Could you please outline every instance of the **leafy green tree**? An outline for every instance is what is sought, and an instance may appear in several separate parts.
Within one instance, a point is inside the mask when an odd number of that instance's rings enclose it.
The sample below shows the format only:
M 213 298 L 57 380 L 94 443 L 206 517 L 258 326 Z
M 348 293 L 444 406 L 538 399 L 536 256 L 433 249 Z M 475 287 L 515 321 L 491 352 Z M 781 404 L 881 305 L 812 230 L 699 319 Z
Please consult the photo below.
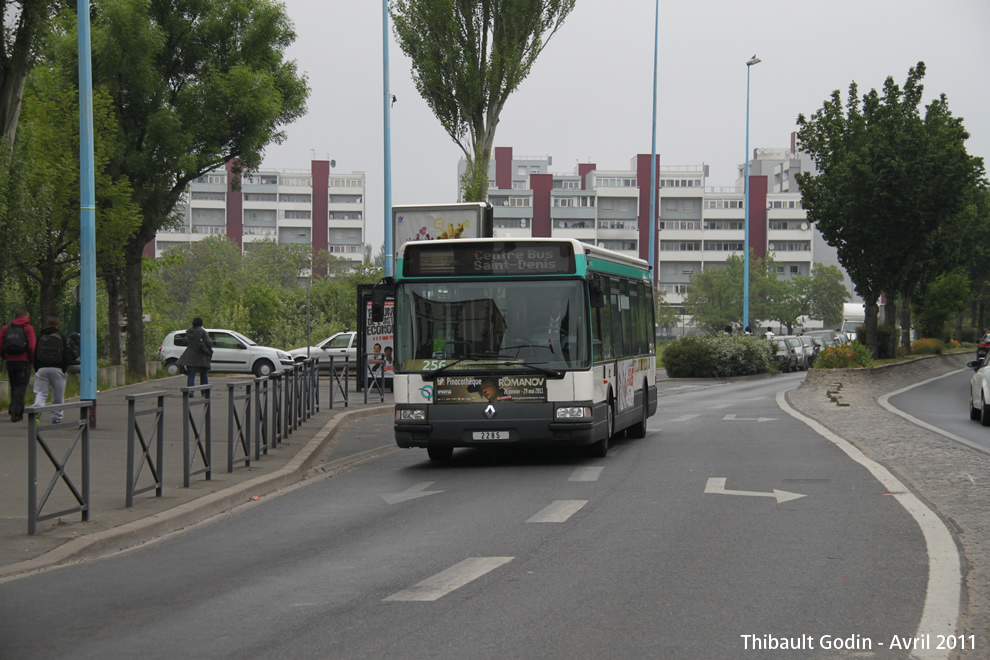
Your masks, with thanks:
M 390 12 L 399 46 L 412 61 L 414 83 L 447 133 L 465 154 L 467 169 L 462 181 L 462 198 L 466 201 L 486 201 L 490 162 L 496 128 L 508 97 L 529 74 L 537 58 L 574 7 L 576 0 L 478 0 L 471 2 L 456 0 L 391 0 Z
M 798 148 L 810 155 L 819 172 L 798 174 L 803 206 L 828 243 L 837 249 L 838 257 L 866 305 L 866 341 L 873 355 L 877 355 L 877 302 L 883 292 L 900 292 L 907 323 L 902 322 L 902 330 L 907 333 L 911 292 L 934 271 L 934 265 L 954 255 L 953 235 L 961 231 L 960 215 L 965 194 L 982 180 L 982 160 L 968 156 L 964 144 L 967 134 L 960 119 L 952 117 L 944 95 L 927 106 L 924 118 L 919 111 L 925 66 L 923 61 L 909 71 L 903 90 L 888 76 L 881 95 L 876 89 L 861 97 L 855 82 L 850 85 L 844 110 L 838 89 L 809 119 L 799 114 Z
M 957 270 L 953 272 L 940 275 L 929 285 L 921 298 L 922 306 L 919 321 L 919 325 L 922 337 L 942 340 L 947 338 L 946 325 L 952 316 L 963 309 L 970 290 L 970 284 L 969 279 L 965 273 Z
M 694 325 L 703 328 L 712 333 L 720 333 L 728 325 L 736 326 L 741 322 L 743 302 L 743 282 L 745 266 L 742 255 L 733 254 L 722 264 L 711 266 L 692 276 L 684 302 L 686 311 L 692 315 Z M 776 276 L 776 270 L 772 256 L 764 260 L 751 255 L 750 262 L 750 316 L 756 325 L 756 319 L 773 320 L 782 320 L 781 302 L 784 298 L 785 286 Z
M 838 326 L 842 319 L 843 305 L 850 297 L 844 283 L 844 273 L 836 266 L 826 266 L 815 263 L 810 277 L 799 275 L 792 278 L 789 283 L 790 294 L 796 305 L 795 317 L 806 316 L 813 319 L 821 320 L 826 327 Z
M 6 139 L 8 148 L 13 149 L 26 79 L 44 44 L 56 9 L 62 3 L 58 0 L 11 0 L 1 4 L 0 21 L 4 30 L 0 53 L 0 124 L 2 137 Z
M 235 172 L 259 167 L 266 145 L 284 140 L 282 128 L 303 114 L 309 91 L 305 76 L 298 75 L 295 61 L 287 61 L 283 54 L 296 37 L 282 3 L 271 0 L 240 0 L 225 2 L 210 0 L 97 0 L 94 4 L 93 37 L 94 84 L 107 86 L 119 123 L 118 138 L 125 151 L 114 164 L 117 171 L 131 180 L 143 216 L 141 225 L 125 245 L 128 372 L 141 373 L 145 354 L 141 281 L 144 248 L 169 221 L 189 181 L 232 160 L 236 162 Z
M 79 277 L 79 168 L 77 159 L 65 155 L 79 153 L 78 90 L 67 72 L 43 62 L 33 69 L 27 80 L 20 121 L 21 127 L 15 148 L 22 162 L 12 182 L 23 189 L 7 220 L 24 226 L 15 250 L 10 256 L 22 277 L 25 290 L 37 289 L 41 319 L 55 312 L 55 307 L 67 286 Z M 132 201 L 132 190 L 126 178 L 114 178 L 108 174 L 108 163 L 114 154 L 116 123 L 107 95 L 98 88 L 93 95 L 93 118 L 95 135 L 94 168 L 98 211 L 96 239 L 97 262 L 122 263 L 122 245 L 139 221 L 138 209 Z

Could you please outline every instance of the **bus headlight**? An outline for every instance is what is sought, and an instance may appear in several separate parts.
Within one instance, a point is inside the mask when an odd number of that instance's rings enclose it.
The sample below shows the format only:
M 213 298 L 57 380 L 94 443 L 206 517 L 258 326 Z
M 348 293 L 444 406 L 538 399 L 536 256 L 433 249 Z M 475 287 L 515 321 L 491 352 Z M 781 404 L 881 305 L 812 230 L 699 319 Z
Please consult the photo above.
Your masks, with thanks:
M 401 409 L 396 409 L 395 414 L 396 421 L 415 422 L 425 422 L 427 417 L 425 408 L 405 408 Z
M 555 413 L 556 419 L 589 419 L 592 415 L 590 407 L 572 406 L 574 407 L 561 407 L 557 408 Z

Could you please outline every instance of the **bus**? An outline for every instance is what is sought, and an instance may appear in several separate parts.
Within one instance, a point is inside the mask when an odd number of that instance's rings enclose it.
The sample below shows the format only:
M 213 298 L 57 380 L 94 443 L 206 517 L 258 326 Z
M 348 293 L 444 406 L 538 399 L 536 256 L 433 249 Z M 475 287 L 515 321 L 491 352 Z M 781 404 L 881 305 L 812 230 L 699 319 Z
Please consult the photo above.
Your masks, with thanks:
M 635 439 L 646 436 L 647 420 L 657 411 L 654 298 L 650 271 L 647 262 L 570 239 L 528 238 L 485 238 L 406 242 L 399 250 L 391 292 L 394 297 L 394 434 L 399 448 L 426 448 L 431 461 L 451 459 L 454 448 L 502 445 L 558 447 L 583 446 L 590 456 L 605 457 L 611 439 L 622 432 Z

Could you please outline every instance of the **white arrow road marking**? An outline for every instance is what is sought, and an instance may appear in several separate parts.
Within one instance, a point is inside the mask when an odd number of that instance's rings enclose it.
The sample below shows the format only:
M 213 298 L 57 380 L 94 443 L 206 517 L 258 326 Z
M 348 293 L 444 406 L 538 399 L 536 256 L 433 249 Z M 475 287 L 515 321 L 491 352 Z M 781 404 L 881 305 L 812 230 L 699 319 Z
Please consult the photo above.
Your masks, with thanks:
M 728 478 L 709 478 L 704 491 L 707 494 L 720 494 L 755 497 L 769 497 L 774 498 L 780 503 L 804 497 L 806 495 L 793 493 L 776 489 L 771 493 L 735 490 L 726 490 L 725 485 Z
M 383 601 L 434 601 L 499 567 L 511 561 L 514 557 L 473 557 L 465 560 L 407 589 L 387 597 Z
M 604 468 L 602 467 L 582 467 L 575 470 L 567 481 L 592 482 L 598 480 Z
M 757 418 L 741 418 L 736 416 L 736 414 L 728 414 L 724 416 L 723 421 L 754 421 L 759 422 L 774 421 L 778 418 L 773 418 L 769 417 L 765 418 L 761 417 Z
M 564 522 L 568 519 L 588 502 L 587 500 L 560 500 L 554 502 L 530 518 L 526 522 L 538 523 L 551 522 Z
M 390 505 L 434 494 L 441 493 L 445 491 L 428 491 L 424 490 L 436 482 L 422 482 L 411 487 L 405 491 L 400 493 L 386 494 L 380 496 Z
M 683 422 L 688 421 L 695 418 L 699 416 L 698 414 L 688 414 L 669 420 L 672 422 Z

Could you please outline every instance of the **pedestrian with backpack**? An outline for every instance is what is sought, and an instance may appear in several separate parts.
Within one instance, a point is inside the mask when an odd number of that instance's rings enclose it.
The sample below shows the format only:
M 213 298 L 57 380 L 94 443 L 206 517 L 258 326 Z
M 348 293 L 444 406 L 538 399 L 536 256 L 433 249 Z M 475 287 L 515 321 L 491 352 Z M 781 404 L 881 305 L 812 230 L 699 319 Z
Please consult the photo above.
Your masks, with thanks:
M 7 325 L 0 328 L 0 355 L 5 361 L 9 379 L 11 400 L 8 411 L 12 422 L 19 422 L 23 417 L 26 390 L 30 380 L 31 369 L 36 345 L 36 335 L 30 323 L 30 316 L 27 309 L 21 308 L 16 310 L 14 319 Z
M 60 318 L 53 314 L 47 317 L 46 326 L 38 336 L 34 360 L 35 372 L 34 392 L 35 396 L 34 407 L 47 405 L 49 390 L 52 390 L 52 404 L 63 403 L 66 383 L 66 374 L 74 354 L 65 335 L 59 330 Z M 51 421 L 54 425 L 62 422 L 63 409 L 51 411 Z

